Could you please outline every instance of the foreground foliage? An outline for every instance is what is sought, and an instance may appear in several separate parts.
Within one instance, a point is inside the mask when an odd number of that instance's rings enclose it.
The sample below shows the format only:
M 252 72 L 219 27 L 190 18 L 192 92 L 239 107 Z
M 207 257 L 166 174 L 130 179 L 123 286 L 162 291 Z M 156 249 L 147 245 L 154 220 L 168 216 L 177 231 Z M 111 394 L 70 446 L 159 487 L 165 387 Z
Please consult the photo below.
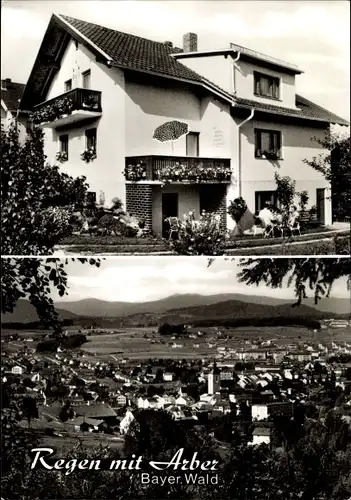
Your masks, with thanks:
M 70 261 L 72 262 L 76 260 L 83 264 L 89 264 L 98 267 L 100 266 L 100 260 L 92 258 L 65 259 L 51 258 L 44 259 L 30 258 L 10 258 L 2 260 L 1 285 L 1 310 L 3 314 L 13 312 L 18 300 L 25 298 L 34 306 L 40 320 L 44 326 L 51 328 L 56 336 L 60 336 L 62 332 L 62 325 L 55 310 L 54 303 L 51 297 L 52 292 L 56 289 L 60 296 L 67 294 L 68 285 L 66 267 Z
M 2 152 L 1 157 L 1 216 L 2 220 L 1 233 L 1 254 L 6 255 L 47 255 L 53 253 L 53 247 L 64 237 L 72 234 L 72 219 L 75 207 L 84 203 L 88 186 L 84 177 L 74 178 L 60 171 L 58 166 L 51 166 L 47 163 L 44 153 L 44 135 L 40 129 L 36 128 L 30 132 L 24 144 L 20 144 L 17 126 L 13 125 L 7 130 L 1 129 Z

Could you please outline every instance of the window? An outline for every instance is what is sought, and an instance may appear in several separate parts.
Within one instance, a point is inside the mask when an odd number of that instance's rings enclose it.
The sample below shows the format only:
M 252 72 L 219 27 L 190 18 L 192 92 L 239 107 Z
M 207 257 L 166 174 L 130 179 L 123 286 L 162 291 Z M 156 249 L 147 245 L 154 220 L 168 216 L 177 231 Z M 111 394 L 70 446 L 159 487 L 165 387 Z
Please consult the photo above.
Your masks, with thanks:
M 72 79 L 70 79 L 64 82 L 64 91 L 67 92 L 71 90 L 72 90 Z
M 189 132 L 186 136 L 186 156 L 194 157 L 198 157 L 199 155 L 199 133 L 195 132 Z
M 59 136 L 60 148 L 60 152 L 62 153 L 66 153 L 68 160 L 68 134 L 64 134 Z
M 92 71 L 88 70 L 82 73 L 82 87 L 85 89 L 90 89 L 91 87 L 91 72 Z
M 279 99 L 279 86 L 280 82 L 279 78 L 274 77 L 254 72 L 254 94 L 265 97 L 269 97 L 273 99 Z
M 279 159 L 281 156 L 281 132 L 277 131 L 263 130 L 255 129 L 255 157 L 258 158 Z
M 276 191 L 256 191 L 255 194 L 255 212 L 257 213 L 262 210 L 265 206 L 266 203 L 268 203 L 272 206 L 277 206 L 278 202 L 277 201 L 277 196 Z
M 97 139 L 97 130 L 96 128 L 92 128 L 85 131 L 86 141 L 86 148 L 89 149 L 91 148 L 95 150 L 96 153 Z

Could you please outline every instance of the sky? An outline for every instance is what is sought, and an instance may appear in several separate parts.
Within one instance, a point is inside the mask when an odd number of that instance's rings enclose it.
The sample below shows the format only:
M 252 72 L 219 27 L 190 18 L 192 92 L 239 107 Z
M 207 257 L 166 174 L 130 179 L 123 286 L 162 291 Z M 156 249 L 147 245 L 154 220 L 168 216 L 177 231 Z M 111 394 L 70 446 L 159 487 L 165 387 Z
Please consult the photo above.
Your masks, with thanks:
M 248 295 L 261 295 L 285 299 L 295 299 L 293 289 L 286 287 L 276 290 L 264 286 L 252 287 L 237 281 L 237 273 L 240 268 L 237 261 L 230 259 L 217 259 L 208 267 L 208 258 L 170 257 L 161 257 L 153 258 L 132 256 L 103 259 L 100 268 L 70 260 L 66 269 L 68 276 L 69 294 L 62 299 L 53 294 L 53 300 L 64 300 L 73 301 L 88 298 L 96 298 L 102 300 L 112 301 L 143 302 L 155 300 L 176 294 L 195 294 L 208 295 L 224 293 L 236 293 Z M 348 297 L 348 293 L 346 286 L 346 280 L 338 280 L 334 285 L 332 292 L 333 297 Z
M 178 46 L 182 46 L 182 35 L 190 31 L 197 33 L 199 38 L 199 50 L 228 48 L 230 41 L 298 65 L 305 73 L 297 77 L 297 92 L 346 119 L 350 119 L 350 10 L 348 1 L 331 0 L 327 1 L 310 1 L 278 0 L 274 1 L 208 0 L 152 1 L 102 0 L 65 0 L 57 1 L 39 0 L 3 0 L 1 26 L 1 77 L 25 83 L 28 78 L 52 12 L 67 15 L 161 42 L 169 40 Z

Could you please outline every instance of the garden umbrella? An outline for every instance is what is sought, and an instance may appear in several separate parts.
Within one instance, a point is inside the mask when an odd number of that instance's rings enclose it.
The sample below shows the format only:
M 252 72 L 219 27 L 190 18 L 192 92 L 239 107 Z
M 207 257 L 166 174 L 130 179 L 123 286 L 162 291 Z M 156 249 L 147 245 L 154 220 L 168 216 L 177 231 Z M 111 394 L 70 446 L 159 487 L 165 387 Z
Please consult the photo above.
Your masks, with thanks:
M 173 150 L 173 142 L 179 139 L 182 135 L 186 135 L 188 132 L 188 125 L 189 124 L 175 120 L 167 122 L 157 127 L 154 132 L 153 138 L 160 142 L 172 142 L 172 152 Z

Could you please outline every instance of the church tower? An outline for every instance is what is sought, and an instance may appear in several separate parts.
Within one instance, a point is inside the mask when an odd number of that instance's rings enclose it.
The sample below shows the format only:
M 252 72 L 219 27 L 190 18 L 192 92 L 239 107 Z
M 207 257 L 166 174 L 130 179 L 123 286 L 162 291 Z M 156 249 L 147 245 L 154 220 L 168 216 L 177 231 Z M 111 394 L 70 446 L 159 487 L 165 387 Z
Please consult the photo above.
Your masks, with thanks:
M 208 378 L 208 394 L 215 394 L 219 392 L 220 390 L 220 371 L 214 362 L 212 371 L 209 373 Z

